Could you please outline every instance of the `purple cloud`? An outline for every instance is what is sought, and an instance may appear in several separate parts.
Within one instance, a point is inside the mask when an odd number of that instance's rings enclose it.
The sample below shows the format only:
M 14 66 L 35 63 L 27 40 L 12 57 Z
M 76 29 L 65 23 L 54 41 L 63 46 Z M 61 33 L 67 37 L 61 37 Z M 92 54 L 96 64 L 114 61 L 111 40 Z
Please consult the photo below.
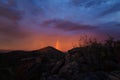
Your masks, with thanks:
M 50 27 L 50 26 L 55 28 L 58 29 L 66 31 L 74 31 L 87 30 L 92 30 L 97 28 L 97 27 L 85 24 L 73 23 L 75 22 L 61 20 L 50 20 L 46 21 L 42 24 L 45 26 Z

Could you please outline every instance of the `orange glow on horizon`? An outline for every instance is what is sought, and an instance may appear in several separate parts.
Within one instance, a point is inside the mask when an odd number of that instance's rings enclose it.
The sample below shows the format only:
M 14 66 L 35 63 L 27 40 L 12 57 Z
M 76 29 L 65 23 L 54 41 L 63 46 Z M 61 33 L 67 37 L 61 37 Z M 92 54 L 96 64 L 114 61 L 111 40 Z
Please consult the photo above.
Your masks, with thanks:
M 35 50 L 43 48 L 49 46 L 55 47 L 57 49 L 63 51 L 67 51 L 75 47 L 77 47 L 85 44 L 82 42 L 83 41 L 79 42 L 80 36 L 82 39 L 81 35 L 61 35 L 63 36 L 57 35 L 51 35 L 45 34 L 47 35 L 43 34 L 38 35 L 34 34 L 36 35 L 31 35 L 31 36 L 24 39 L 16 40 L 13 42 L 9 42 L 5 44 L 5 43 L 0 45 L 0 49 L 7 50 L 28 50 L 32 51 L 30 50 Z M 100 38 L 102 38 L 101 36 Z M 56 40 L 57 38 L 57 42 Z
M 56 49 L 60 50 L 60 44 L 58 39 L 55 46 Z

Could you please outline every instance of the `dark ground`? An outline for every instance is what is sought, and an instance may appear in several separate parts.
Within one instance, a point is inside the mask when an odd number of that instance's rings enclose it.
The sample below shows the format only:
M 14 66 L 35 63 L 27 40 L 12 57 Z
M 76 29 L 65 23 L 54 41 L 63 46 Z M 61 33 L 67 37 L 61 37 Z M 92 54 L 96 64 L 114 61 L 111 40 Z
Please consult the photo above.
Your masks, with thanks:
M 14 51 L 2 54 L 1 52 L 0 57 L 0 80 L 120 80 L 120 41 L 116 41 L 108 40 L 103 44 L 96 42 L 92 42 L 88 45 L 84 47 L 77 47 L 70 50 L 66 53 L 64 53 L 51 47 L 50 46 L 39 50 L 33 51 Z

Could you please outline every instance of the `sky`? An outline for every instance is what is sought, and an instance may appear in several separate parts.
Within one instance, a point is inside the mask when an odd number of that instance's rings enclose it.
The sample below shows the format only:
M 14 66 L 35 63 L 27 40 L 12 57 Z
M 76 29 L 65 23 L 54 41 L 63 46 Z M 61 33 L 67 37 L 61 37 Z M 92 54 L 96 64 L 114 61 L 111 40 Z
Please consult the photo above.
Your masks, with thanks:
M 97 38 L 98 40 L 102 40 L 106 38 L 106 36 L 110 35 L 119 40 L 120 36 L 120 0 L 0 0 L 0 49 L 24 50 L 30 50 L 39 49 L 43 47 L 50 46 L 55 46 L 56 41 L 59 41 L 60 46 L 62 51 L 63 50 L 67 50 L 71 48 L 78 43 L 80 37 L 84 35 L 93 36 Z

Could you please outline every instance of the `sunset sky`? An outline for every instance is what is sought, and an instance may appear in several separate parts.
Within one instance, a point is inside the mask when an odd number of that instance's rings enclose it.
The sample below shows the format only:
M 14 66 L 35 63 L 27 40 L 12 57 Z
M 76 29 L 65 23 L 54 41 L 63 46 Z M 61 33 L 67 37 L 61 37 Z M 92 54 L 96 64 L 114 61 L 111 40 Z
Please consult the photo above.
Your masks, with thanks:
M 55 46 L 56 41 L 59 41 L 59 43 L 61 50 L 67 50 L 71 48 L 72 48 L 73 44 L 77 44 L 79 39 L 81 35 L 85 35 L 86 34 L 90 36 L 94 36 L 100 40 L 105 39 L 108 34 L 115 37 L 116 39 L 120 39 L 120 0 L 0 0 L 0 49 L 13 49 L 11 50 L 21 49 L 28 50 L 39 49 L 46 46 Z

